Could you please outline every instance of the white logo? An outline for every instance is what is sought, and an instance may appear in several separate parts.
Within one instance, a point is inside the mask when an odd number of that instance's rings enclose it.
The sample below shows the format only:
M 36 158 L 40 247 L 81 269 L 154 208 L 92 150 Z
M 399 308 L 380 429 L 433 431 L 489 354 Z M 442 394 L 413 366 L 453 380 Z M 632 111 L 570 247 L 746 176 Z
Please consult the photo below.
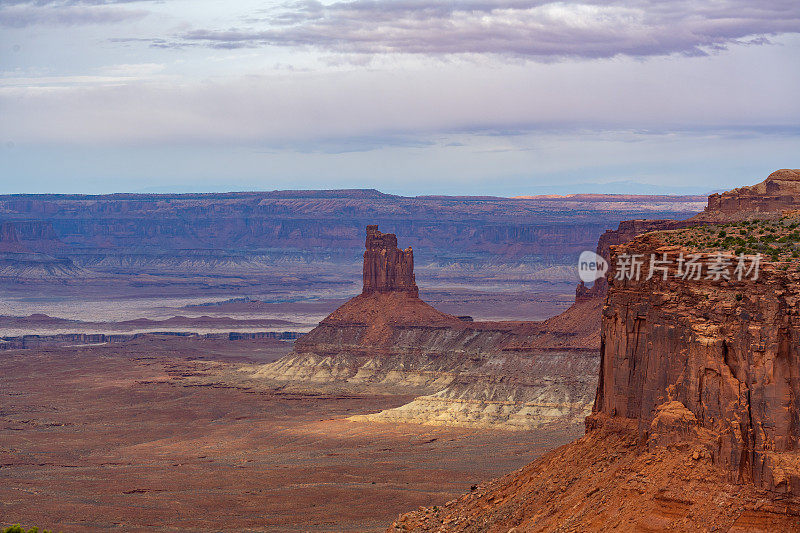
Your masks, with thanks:
M 585 283 L 590 283 L 604 276 L 608 270 L 608 264 L 606 260 L 594 252 L 590 251 L 585 251 L 580 254 L 578 264 L 578 273 L 581 280 Z

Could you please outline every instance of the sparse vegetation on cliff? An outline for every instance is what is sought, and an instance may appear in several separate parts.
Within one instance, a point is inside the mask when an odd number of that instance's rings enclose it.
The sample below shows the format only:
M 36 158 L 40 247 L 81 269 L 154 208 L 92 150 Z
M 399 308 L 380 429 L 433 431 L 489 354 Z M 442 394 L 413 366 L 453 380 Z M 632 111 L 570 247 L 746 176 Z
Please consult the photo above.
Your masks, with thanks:
M 685 247 L 691 251 L 704 252 L 727 252 L 735 254 L 755 255 L 760 253 L 766 260 L 779 261 L 789 261 L 800 257 L 800 214 L 784 215 L 778 219 L 751 220 L 714 225 L 698 226 L 665 232 L 665 240 L 667 244 Z
M 31 527 L 29 530 L 19 524 L 17 524 L 4 528 L 1 533 L 39 533 L 38 527 Z M 53 533 L 49 530 L 45 529 L 40 533 Z

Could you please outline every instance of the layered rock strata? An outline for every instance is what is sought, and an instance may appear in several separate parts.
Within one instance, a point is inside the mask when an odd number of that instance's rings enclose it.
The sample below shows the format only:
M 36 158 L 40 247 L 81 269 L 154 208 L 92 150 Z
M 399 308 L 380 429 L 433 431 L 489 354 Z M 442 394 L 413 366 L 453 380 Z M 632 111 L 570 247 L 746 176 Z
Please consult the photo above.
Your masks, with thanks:
M 360 420 L 405 422 L 523 429 L 553 423 L 579 424 L 590 410 L 596 381 L 599 340 L 599 299 L 579 303 L 563 314 L 543 322 L 472 322 L 438 311 L 418 298 L 411 250 L 399 251 L 395 235 L 380 234 L 375 226 L 368 227 L 364 268 L 364 291 L 323 320 L 316 328 L 296 341 L 293 352 L 275 363 L 246 369 L 260 379 L 272 380 L 282 387 L 336 389 L 385 394 L 419 394 L 415 400 L 401 407 L 361 417 Z
M 105 276 L 115 284 L 128 282 L 131 272 L 160 276 L 178 274 L 194 278 L 189 291 L 196 297 L 198 284 L 206 289 L 206 275 L 246 276 L 261 286 L 264 277 L 300 277 L 298 287 L 321 283 L 338 285 L 360 271 L 364 226 L 378 221 L 413 247 L 418 276 L 460 282 L 504 276 L 505 281 L 530 282 L 534 276 L 547 276 L 539 281 L 573 281 L 569 273 L 541 271 L 551 266 L 571 268 L 574 256 L 594 244 L 602 230 L 629 218 L 690 216 L 703 208 L 701 197 L 603 196 L 539 197 L 532 199 L 457 196 L 401 197 L 370 190 L 340 190 L 336 191 L 284 191 L 198 194 L 26 195 L 0 195 L 0 223 L 14 223 L 21 244 L 27 251 L 69 260 L 83 270 L 64 278 L 69 284 L 82 283 L 86 277 Z M 0 267 L 0 286 L 10 278 L 49 282 L 38 269 L 31 272 L 27 259 L 17 255 Z M 136 281 L 139 295 L 143 284 L 158 296 L 161 279 Z
M 800 232 L 794 219 L 787 219 L 787 207 L 793 206 L 796 171 L 777 171 L 763 184 L 710 197 L 706 212 L 670 230 L 645 233 L 628 242 L 608 243 L 608 259 L 616 268 L 606 276 L 598 387 L 592 415 L 586 418 L 587 435 L 498 480 L 473 487 L 473 492 L 446 504 L 401 516 L 388 531 L 673 531 L 800 531 L 800 323 L 800 268 L 793 258 L 800 249 Z M 737 258 L 729 248 L 733 245 L 749 249 L 769 246 L 777 260 L 755 264 L 754 256 Z M 746 222 L 699 228 L 685 226 L 745 220 Z M 638 277 L 631 268 L 633 258 L 644 263 Z M 740 260 L 747 271 L 739 277 Z

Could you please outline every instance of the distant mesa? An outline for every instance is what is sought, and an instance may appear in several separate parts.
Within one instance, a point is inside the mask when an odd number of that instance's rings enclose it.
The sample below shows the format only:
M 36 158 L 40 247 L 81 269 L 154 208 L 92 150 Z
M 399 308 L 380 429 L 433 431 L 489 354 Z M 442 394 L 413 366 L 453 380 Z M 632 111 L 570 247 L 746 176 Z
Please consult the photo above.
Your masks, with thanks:
M 390 195 L 372 189 L 354 190 L 245 192 L 238 193 L 71 195 L 45 194 L 0 195 L 0 223 L 12 223 L 18 242 L 11 243 L 11 226 L 7 227 L 8 243 L 0 243 L 0 283 L 47 283 L 54 278 L 64 282 L 43 290 L 67 290 L 86 281 L 134 289 L 160 295 L 166 282 L 171 292 L 182 292 L 194 286 L 209 288 L 220 282 L 218 275 L 253 278 L 278 277 L 286 285 L 309 288 L 305 276 L 313 277 L 313 285 L 340 287 L 361 270 L 354 260 L 364 254 L 364 226 L 378 223 L 396 228 L 400 242 L 413 245 L 416 260 L 424 253 L 426 272 L 464 281 L 486 282 L 488 278 L 539 283 L 572 282 L 572 257 L 595 245 L 600 232 L 624 219 L 642 217 L 657 211 L 661 217 L 691 216 L 703 209 L 706 199 L 658 200 L 646 196 L 623 202 L 577 198 L 545 201 L 482 197 L 411 197 Z M 164 281 L 177 273 L 195 278 L 190 284 Z M 387 276 L 388 291 L 412 289 L 392 285 L 392 278 Z M 379 293 L 387 286 L 367 287 Z M 387 254 L 386 265 L 395 254 Z M 241 303 L 240 307 L 260 305 Z M 28 254 L 47 254 L 31 258 Z

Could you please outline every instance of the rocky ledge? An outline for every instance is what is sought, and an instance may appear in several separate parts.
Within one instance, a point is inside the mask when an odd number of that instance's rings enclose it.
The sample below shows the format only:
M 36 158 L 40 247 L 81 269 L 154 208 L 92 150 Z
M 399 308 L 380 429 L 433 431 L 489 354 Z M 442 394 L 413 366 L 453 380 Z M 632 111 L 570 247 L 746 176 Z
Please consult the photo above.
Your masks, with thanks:
M 697 217 L 698 220 L 709 219 L 717 221 L 724 219 L 740 219 L 755 215 L 766 216 L 779 216 L 783 209 L 800 208 L 800 169 L 781 169 L 772 173 L 762 182 L 752 186 L 738 188 L 719 194 L 713 194 L 709 196 L 707 207 L 703 213 Z

